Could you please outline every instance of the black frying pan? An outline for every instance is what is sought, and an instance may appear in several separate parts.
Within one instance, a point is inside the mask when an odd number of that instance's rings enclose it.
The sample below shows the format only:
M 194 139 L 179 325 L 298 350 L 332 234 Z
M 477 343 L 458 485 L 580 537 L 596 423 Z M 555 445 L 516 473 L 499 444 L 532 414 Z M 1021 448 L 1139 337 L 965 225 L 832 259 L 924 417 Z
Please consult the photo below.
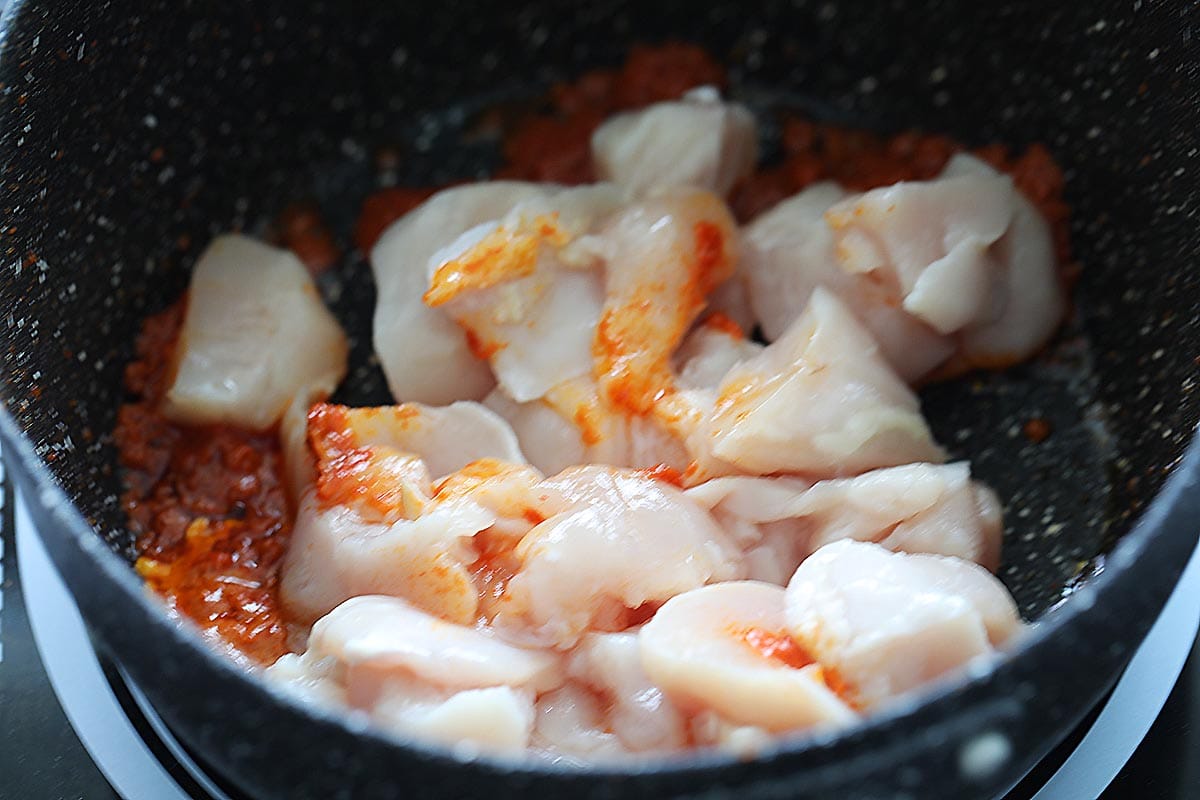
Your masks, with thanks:
M 179 3 L 125 4 L 11 2 L 5 12 L 0 63 L 3 168 L 0 285 L 0 435 L 51 552 L 102 647 L 131 673 L 183 739 L 239 785 L 261 797 L 528 796 L 596 797 L 669 795 L 959 797 L 998 795 L 1056 743 L 1114 680 L 1162 605 L 1196 540 L 1200 519 L 1200 447 L 1189 447 L 1197 417 L 1197 204 L 1196 12 L 1161 2 L 1107 4 L 848 2 L 515 4 L 417 3 Z M 376 147 L 400 148 L 402 181 L 424 185 L 477 176 L 495 161 L 490 144 L 462 147 L 457 135 L 476 108 L 535 94 L 553 79 L 620 60 L 630 43 L 669 37 L 698 41 L 728 63 L 736 90 L 761 107 L 785 106 L 886 131 L 916 126 L 969 142 L 1046 143 L 1067 170 L 1075 249 L 1084 266 L 1076 317 L 1045 358 L 1007 373 L 933 387 L 923 397 L 939 438 L 1008 501 L 1004 577 L 1037 629 L 993 670 L 937 687 L 922 703 L 893 708 L 839 737 L 797 739 L 750 763 L 705 754 L 627 772 L 562 770 L 463 762 L 419 746 L 404 747 L 335 718 L 300 709 L 204 647 L 193 633 L 169 620 L 129 567 L 132 543 L 121 513 L 111 431 L 122 396 L 121 374 L 141 319 L 179 296 L 196 253 L 216 231 L 257 227 L 293 199 L 313 197 L 345 238 L 360 198 L 372 188 Z M 336 309 L 356 341 L 351 401 L 385 400 L 366 359 L 373 288 L 363 262 L 349 258 L 333 278 Z M 964 772 L 963 755 L 982 734 L 1008 742 L 1008 757 Z M 1052 437 L 1037 445 L 1018 434 L 1023 420 L 1048 418 Z

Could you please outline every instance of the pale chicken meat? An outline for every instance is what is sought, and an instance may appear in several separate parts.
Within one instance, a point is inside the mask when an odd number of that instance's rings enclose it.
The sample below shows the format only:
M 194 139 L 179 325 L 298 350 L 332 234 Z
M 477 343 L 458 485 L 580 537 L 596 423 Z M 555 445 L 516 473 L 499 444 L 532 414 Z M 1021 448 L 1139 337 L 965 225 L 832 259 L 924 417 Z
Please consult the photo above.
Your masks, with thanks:
M 367 712 L 386 728 L 398 733 L 450 743 L 466 741 L 486 750 L 521 753 L 527 746 L 533 723 L 533 698 L 537 692 L 551 690 L 565 680 L 561 660 L 555 655 L 508 644 L 483 629 L 454 624 L 427 614 L 397 598 L 367 595 L 345 601 L 314 624 L 304 654 L 287 656 L 268 670 L 267 676 L 311 696 L 315 685 L 326 684 L 325 693 Z
M 489 458 L 516 463 L 525 461 L 517 440 L 507 422 L 481 404 L 469 401 L 459 401 L 441 408 L 412 402 L 396 406 L 352 407 L 323 404 L 308 412 L 309 437 L 318 455 L 329 459 L 356 448 L 385 447 L 420 458 L 434 478 L 449 474 L 476 460 Z
M 1002 299 L 991 317 L 985 315 L 969 324 L 961 336 L 961 366 L 998 367 L 1021 361 L 1036 352 L 1055 332 L 1065 312 L 1067 301 L 1049 225 L 1031 202 L 1018 192 L 1015 196 L 1015 210 L 1010 227 L 992 249 L 991 256 L 1001 274 L 997 280 L 997 293 Z M 994 176 L 995 172 L 989 165 L 973 157 L 961 155 L 952 158 L 943 174 L 948 177 L 979 175 Z
M 288 494 L 294 508 L 298 506 L 300 498 L 317 477 L 315 458 L 308 444 L 308 416 L 312 407 L 324 399 L 324 393 L 302 393 L 294 398 L 285 410 L 279 422 L 279 437 L 285 469 Z
M 1017 194 L 1010 178 L 978 173 L 944 176 L 932 181 L 903 182 L 846 199 L 832 206 L 824 215 L 835 237 L 835 251 L 842 269 L 852 274 L 869 274 L 894 290 L 904 309 L 942 334 L 950 334 L 991 313 L 999 276 L 989 250 L 1007 232 L 1014 216 Z
M 454 624 L 427 613 L 398 598 L 366 595 L 347 600 L 314 624 L 308 640 L 308 655 L 317 658 L 332 657 L 342 664 L 348 677 L 361 677 L 367 681 L 385 678 L 390 674 L 410 676 L 430 685 L 451 689 L 465 689 L 506 686 L 544 691 L 559 685 L 563 678 L 561 660 L 554 654 L 509 644 L 484 629 Z
M 175 376 L 165 396 L 163 411 L 169 418 L 190 424 L 223 423 L 262 431 L 277 423 L 296 398 L 314 399 L 330 395 L 345 374 L 348 345 L 340 326 L 325 307 L 305 267 L 291 252 L 275 248 L 241 235 L 218 236 L 199 257 L 191 278 L 184 321 L 175 350 Z
M 735 366 L 760 354 L 763 349 L 762 345 L 747 338 L 743 332 L 705 323 L 696 327 L 688 336 L 675 354 L 678 386 L 684 389 L 716 389 L 729 371 Z
M 387 693 L 374 704 L 371 715 L 381 727 L 405 737 L 449 746 L 462 755 L 472 755 L 476 752 L 513 756 L 521 756 L 529 747 L 535 715 L 533 692 L 503 686 L 462 690 L 444 697 L 444 693 L 397 690 Z
M 758 216 L 744 228 L 744 264 L 752 307 L 766 339 L 771 342 L 781 337 L 803 310 L 814 290 L 820 285 L 844 298 L 853 280 L 839 270 L 834 255 L 834 235 L 824 219 L 826 211 L 847 196 L 847 192 L 833 182 L 818 182 Z
M 601 701 L 593 690 L 572 682 L 538 698 L 532 741 L 533 752 L 555 763 L 582 766 L 593 763 L 627 759 L 634 755 L 608 727 Z
M 546 195 L 520 202 L 503 218 L 471 229 L 432 257 L 430 285 L 424 296 L 425 305 L 443 310 L 465 330 L 474 354 L 489 361 L 502 389 L 515 400 L 522 403 L 542 397 L 551 387 L 591 371 L 592 341 L 604 301 L 603 242 L 589 233 L 616 209 L 623 196 L 615 187 L 599 184 L 569 189 L 546 189 Z
M 460 301 L 453 312 L 464 327 L 470 330 L 491 364 L 504 391 L 520 403 L 539 399 L 557 385 L 590 372 L 592 363 L 592 341 L 604 300 L 602 279 L 594 272 L 564 272 L 551 277 L 541 270 L 553 270 L 540 264 L 539 272 L 517 282 L 496 288 L 495 294 L 513 293 L 498 307 L 481 298 Z
M 811 186 L 756 218 L 745 230 L 742 269 L 751 306 L 768 342 L 780 338 L 804 309 L 816 288 L 821 287 L 833 293 L 853 312 L 873 336 L 887 362 L 908 382 L 917 380 L 947 360 L 954 351 L 954 343 L 900 307 L 889 291 L 866 274 L 855 274 L 840 268 L 836 255 L 834 233 L 825 218 L 825 213 L 848 194 L 834 183 L 822 182 Z
M 687 490 L 687 496 L 712 511 L 727 529 L 742 530 L 743 547 L 757 545 L 772 530 L 791 541 L 793 562 L 784 566 L 787 576 L 807 556 L 829 543 L 843 539 L 871 541 L 893 550 L 953 556 L 975 562 L 993 571 L 999 564 L 1002 529 L 1000 504 L 992 490 L 972 480 L 966 463 L 939 465 L 921 463 L 874 470 L 852 478 L 828 479 L 811 484 L 792 478 L 721 477 Z M 764 525 L 775 525 L 767 531 L 759 530 Z
M 1056 331 L 1066 304 L 1049 228 L 1032 204 L 1013 187 L 1012 180 L 970 155 L 955 156 L 936 180 L 900 183 L 851 196 L 832 183 L 816 184 L 759 217 L 747 228 L 744 267 L 751 304 L 768 339 L 779 337 L 818 285 L 836 294 L 875 336 L 886 358 L 907 382 L 917 381 L 933 373 L 949 374 L 970 368 L 1004 366 L 1031 356 Z
M 483 400 L 482 404 L 507 421 L 517 438 L 521 448 L 531 464 L 547 474 L 553 474 L 567 467 L 591 462 L 595 460 L 587 456 L 589 445 L 585 438 L 585 431 L 571 415 L 564 415 L 542 399 L 519 404 L 497 387 Z
M 737 758 L 745 760 L 753 759 L 759 756 L 773 744 L 775 736 L 772 732 L 759 726 L 734 724 L 713 711 L 704 711 L 696 714 L 692 719 L 690 728 L 695 745 L 701 747 L 714 747 L 730 753 Z
M 287 458 L 302 459 L 302 465 L 289 464 L 292 476 L 309 479 L 326 506 L 343 506 L 356 512 L 364 521 L 389 523 L 418 516 L 428 499 L 430 479 L 444 476 L 479 460 L 492 459 L 507 463 L 524 463 L 515 435 L 505 421 L 478 403 L 462 401 L 440 408 L 413 403 L 396 406 L 356 408 L 318 402 L 308 410 L 302 432 L 295 414 L 289 415 L 283 432 Z M 303 495 L 308 488 L 307 482 L 293 488 L 296 497 Z
M 265 670 L 265 678 L 300 702 L 331 710 L 348 707 L 368 717 L 377 729 L 393 734 L 403 740 L 442 744 L 464 755 L 473 755 L 477 752 L 514 756 L 522 754 L 529 746 L 535 713 L 532 690 L 500 686 L 472 689 L 454 689 L 422 682 L 401 669 L 384 671 L 348 670 L 340 659 L 311 651 L 301 654 L 286 654 Z
M 352 597 L 365 594 L 384 594 L 405 598 L 421 608 L 455 622 L 467 623 L 476 619 L 480 596 L 468 567 L 478 558 L 471 539 L 497 522 L 497 514 L 475 503 L 463 502 L 438 507 L 413 519 L 402 519 L 389 523 L 368 522 L 346 506 L 324 507 L 312 491 L 302 501 L 295 520 L 290 544 L 281 570 L 280 597 L 288 611 L 298 620 L 310 622 Z
M 734 274 L 738 245 L 736 225 L 726 205 L 712 193 L 694 189 L 674 189 L 628 206 L 600 233 L 608 245 L 605 306 L 594 337 L 595 373 L 604 399 L 613 406 L 637 414 L 649 413 L 657 399 L 672 388 L 671 357 L 706 304 L 709 293 Z
M 745 333 L 752 332 L 758 323 L 751 301 L 747 277 L 741 265 L 743 255 L 739 254 L 739 261 L 733 275 L 714 289 L 709 295 L 707 307 L 710 311 L 720 314 L 734 323 Z
M 397 400 L 444 404 L 457 400 L 482 398 L 495 383 L 488 365 L 473 354 L 464 331 L 447 315 L 423 302 L 431 277 L 430 262 L 436 253 L 476 226 L 503 218 L 520 201 L 544 195 L 547 188 L 536 184 L 501 181 L 475 184 L 443 190 L 387 228 L 369 254 L 378 294 L 373 323 L 373 343 L 391 392 Z
M 751 173 L 757 160 L 757 127 L 753 115 L 741 104 L 723 102 L 714 87 L 702 87 L 688 93 L 681 100 L 658 103 L 641 110 L 615 115 L 593 132 L 591 147 L 597 175 L 641 194 L 656 188 L 693 186 L 726 195 L 739 178 Z
M 678 489 L 638 474 L 599 466 L 572 468 L 542 483 L 538 490 L 543 499 L 537 510 L 546 518 L 519 542 L 515 552 L 521 566 L 508 584 L 497 625 L 528 628 L 537 640 L 562 648 L 573 646 L 590 627 L 624 618 L 626 612 L 710 582 L 736 577 L 738 566 L 735 549 L 708 513 L 685 498 Z
M 763 345 L 746 339 L 740 329 L 719 317 L 710 317 L 692 331 L 674 355 L 675 391 L 656 402 L 653 418 L 656 428 L 669 433 L 686 454 L 682 470 L 684 485 L 691 486 L 717 476 L 742 472 L 738 467 L 717 457 L 714 453 L 714 443 L 708 423 L 712 416 L 718 397 L 718 386 L 734 368 L 759 356 L 764 350 Z M 661 459 L 663 463 L 675 467 L 679 457 L 675 460 Z
M 895 553 L 875 544 L 846 540 L 825 546 L 800 564 L 787 588 L 787 627 L 795 641 L 827 668 L 835 670 L 856 702 L 867 709 L 912 691 L 975 660 L 990 658 L 1023 627 L 1014 602 L 1002 584 L 982 567 L 960 559 L 932 555 Z
M 682 471 L 686 469 L 691 457 L 683 441 L 653 417 L 630 415 L 604 401 L 594 380 L 586 376 L 555 386 L 543 399 L 517 404 L 499 388 L 485 398 L 484 404 L 506 420 L 512 427 L 529 462 L 545 473 L 553 474 L 569 466 L 596 463 L 622 467 L 643 468 L 666 465 Z
M 603 697 L 606 712 L 602 727 L 612 732 L 627 750 L 640 753 L 674 751 L 686 746 L 688 735 L 686 717 L 650 678 L 642 665 L 641 646 L 637 632 L 591 633 L 582 639 L 568 662 L 568 675 Z
M 577 387 L 561 387 L 547 399 L 560 413 L 574 415 L 587 447 L 585 463 L 596 463 L 642 469 L 666 466 L 682 471 L 688 467 L 689 455 L 683 442 L 669 429 L 652 416 L 631 415 L 600 400 L 593 393 L 581 404 L 573 390 Z M 568 392 L 559 392 L 565 388 L 573 389 Z
M 923 461 L 939 462 L 944 459 L 921 415 L 917 398 L 882 359 L 872 338 L 837 299 L 821 288 L 813 292 L 808 307 L 783 336 L 754 357 L 735 366 L 723 379 L 706 432 L 714 456 L 749 474 L 791 472 L 817 476 L 853 475 L 874 468 Z
M 478 555 L 472 538 L 502 522 L 507 513 L 520 514 L 502 503 L 477 471 L 465 475 L 459 474 L 473 465 L 523 463 L 514 435 L 503 420 L 475 403 L 460 402 L 441 409 L 418 405 L 355 409 L 318 403 L 309 414 L 308 438 L 314 458 L 314 483 L 302 493 L 290 543 L 281 572 L 280 595 L 287 608 L 299 619 L 313 620 L 343 601 L 360 594 L 385 594 L 404 597 L 431 612 L 462 623 L 475 618 L 480 598 L 469 568 Z M 526 490 L 541 477 L 535 473 L 508 486 Z M 432 466 L 435 477 L 453 473 L 459 478 L 448 487 L 445 480 L 435 486 L 429 473 Z M 488 475 L 508 475 L 510 471 L 492 469 Z
M 591 139 L 597 184 L 574 186 L 498 181 L 444 190 L 388 227 L 369 256 L 378 288 L 373 331 L 377 356 L 397 405 L 356 409 L 324 402 L 345 372 L 346 342 L 294 256 L 234 236 L 217 240 L 197 265 L 167 410 L 179 420 L 279 429 L 294 517 L 278 590 L 296 652 L 280 658 L 266 673 L 306 702 L 355 709 L 397 738 L 442 743 L 463 753 L 532 754 L 566 765 L 646 758 L 708 745 L 747 758 L 796 731 L 836 731 L 956 670 L 997 656 L 1024 628 L 1012 597 L 997 579 L 1003 530 L 999 498 L 936 445 L 911 385 L 975 367 L 1006 364 L 1034 353 L 1054 332 L 1066 306 L 1049 227 L 1010 179 L 970 156 L 955 156 L 939 176 L 852 194 L 834 183 L 815 183 L 740 228 L 723 198 L 756 166 L 758 135 L 751 113 L 707 88 L 607 120 Z
M 569 196 L 573 204 L 563 233 L 558 223 L 537 222 L 536 231 L 503 236 L 489 258 L 502 260 L 512 255 L 512 240 L 538 236 L 553 242 L 524 243 L 534 261 L 521 268 L 506 265 L 496 282 L 451 261 L 443 263 L 456 269 L 454 281 L 435 282 L 430 292 L 445 288 L 427 301 L 445 305 L 471 333 L 496 370 L 501 384 L 486 399 L 486 404 L 509 421 L 534 465 L 550 473 L 572 464 L 595 463 L 640 467 L 664 463 L 684 470 L 690 458 L 675 433 L 649 416 L 656 399 L 673 390 L 671 358 L 715 287 L 732 276 L 736 259 L 736 230 L 726 206 L 712 194 L 694 189 L 677 189 L 627 206 L 593 233 L 584 234 L 586 247 L 573 253 L 569 264 L 560 263 L 565 251 L 608 210 L 612 191 L 575 189 L 518 206 L 520 220 Z M 580 267 L 580 251 L 599 260 L 600 271 L 584 258 Z M 464 288 L 471 280 L 483 288 Z
M 710 709 L 729 721 L 778 732 L 818 726 L 842 726 L 854 722 L 858 717 L 826 682 L 821 665 L 790 640 L 785 619 L 785 590 L 778 586 L 749 581 L 735 581 L 699 588 L 679 595 L 666 602 L 638 634 L 643 665 L 649 677 L 677 702 L 689 710 Z
M 543 479 L 542 474 L 528 464 L 509 462 L 494 458 L 483 458 L 469 462 L 458 470 L 443 477 L 434 484 L 431 507 L 452 504 L 460 500 L 467 499 L 493 512 L 502 520 L 526 516 L 541 502 L 539 488 Z M 527 524 L 525 529 L 519 530 L 522 536 L 528 528 Z

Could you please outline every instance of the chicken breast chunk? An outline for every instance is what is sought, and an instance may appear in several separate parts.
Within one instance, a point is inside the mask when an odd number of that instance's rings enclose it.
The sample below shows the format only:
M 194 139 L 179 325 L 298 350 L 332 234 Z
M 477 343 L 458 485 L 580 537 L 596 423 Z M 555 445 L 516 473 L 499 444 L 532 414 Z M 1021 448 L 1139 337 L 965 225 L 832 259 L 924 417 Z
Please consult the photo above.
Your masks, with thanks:
M 531 629 L 538 639 L 562 647 L 572 646 L 587 629 L 603 625 L 606 617 L 627 625 L 623 613 L 712 581 L 735 577 L 738 569 L 737 553 L 710 515 L 671 486 L 634 473 L 601 466 L 572 468 L 540 484 L 540 513 L 546 518 L 523 538 L 515 550 L 521 566 L 509 582 L 498 624 Z
M 793 638 L 824 666 L 835 671 L 856 701 L 869 708 L 918 688 L 977 659 L 989 657 L 1022 629 L 1015 603 L 1003 585 L 982 567 L 960 559 L 931 555 L 894 553 L 874 544 L 845 540 L 827 545 L 802 563 L 787 587 L 787 626 Z
M 293 254 L 240 235 L 226 235 L 216 238 L 200 256 L 191 279 L 185 317 L 175 353 L 176 373 L 164 401 L 164 412 L 169 418 L 190 424 L 221 423 L 262 430 L 278 423 L 295 398 L 314 399 L 330 395 L 345 373 L 348 344 L 337 322 L 325 307 L 306 269 Z
M 551 690 L 564 680 L 561 662 L 555 655 L 508 644 L 483 629 L 452 624 L 425 613 L 394 597 L 359 596 L 344 602 L 314 624 L 305 653 L 285 656 L 267 670 L 267 677 L 310 698 L 318 691 L 368 713 L 383 728 L 404 736 L 456 745 L 465 743 L 486 751 L 520 754 L 528 746 L 534 720 L 533 699 L 537 692 Z
M 939 462 L 944 459 L 921 416 L 917 398 L 882 359 L 872 338 L 834 296 L 822 289 L 815 290 L 806 309 L 785 334 L 758 355 L 735 366 L 722 381 L 713 413 L 706 429 L 713 456 L 746 473 L 757 474 L 788 472 L 819 476 L 853 475 L 875 468 L 914 462 Z
M 473 227 L 501 219 L 522 200 L 545 195 L 547 188 L 537 184 L 496 180 L 443 190 L 390 226 L 379 239 L 369 257 L 378 292 L 373 325 L 374 346 L 393 396 L 398 400 L 440 404 L 484 397 L 495 383 L 488 365 L 473 354 L 464 332 L 448 315 L 422 302 L 431 278 L 430 262 L 434 255 Z
M 818 285 L 836 294 L 874 335 L 886 358 L 906 381 L 915 382 L 933 373 L 947 375 L 974 367 L 998 368 L 1028 358 L 1057 330 L 1066 304 L 1049 228 L 1034 206 L 1014 188 L 1012 180 L 973 156 L 958 154 L 935 180 L 903 182 L 851 196 L 832 183 L 816 184 L 760 216 L 747 228 L 743 269 L 751 303 L 769 340 L 781 335 Z
M 703 87 L 687 93 L 681 100 L 655 104 L 644 109 L 613 116 L 596 130 L 592 138 L 592 152 L 597 174 L 603 180 L 611 180 L 640 194 L 658 187 L 693 186 L 726 195 L 738 178 L 748 175 L 757 162 L 757 131 L 754 117 L 743 105 L 722 102 L 715 88 Z
M 738 525 L 749 523 L 751 532 L 740 535 L 743 548 L 757 546 L 764 538 L 787 537 L 794 562 L 783 565 L 787 577 L 804 558 L 829 543 L 843 539 L 875 542 L 892 550 L 953 556 L 978 563 L 989 570 L 998 569 L 1002 531 L 1000 503 L 991 490 L 971 479 L 967 463 L 940 465 L 922 463 L 879 469 L 851 478 L 829 479 L 810 484 L 793 478 L 721 477 L 687 490 L 686 495 L 712 511 L 726 529 L 747 530 Z
M 712 709 L 728 720 L 777 732 L 819 725 L 830 726 L 846 725 L 858 717 L 825 682 L 821 666 L 791 641 L 784 620 L 784 590 L 778 586 L 748 581 L 736 581 L 703 587 L 672 597 L 638 633 L 644 669 L 653 680 L 686 709 Z

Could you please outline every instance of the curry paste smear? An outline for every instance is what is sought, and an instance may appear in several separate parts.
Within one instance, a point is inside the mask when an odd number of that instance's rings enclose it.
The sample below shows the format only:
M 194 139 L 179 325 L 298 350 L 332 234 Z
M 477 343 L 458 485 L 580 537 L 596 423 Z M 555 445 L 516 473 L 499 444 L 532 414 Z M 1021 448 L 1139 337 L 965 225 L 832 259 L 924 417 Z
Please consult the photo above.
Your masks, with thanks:
M 182 321 L 184 301 L 146 320 L 137 342 L 136 358 L 126 369 L 125 384 L 131 400 L 120 408 L 115 435 L 126 488 L 121 499 L 138 542 L 137 570 L 173 611 L 192 620 L 210 637 L 235 655 L 265 665 L 286 652 L 286 629 L 278 596 L 278 570 L 290 531 L 291 518 L 285 488 L 282 457 L 276 431 L 253 432 L 222 425 L 182 426 L 167 420 L 158 408 L 172 378 L 171 356 Z

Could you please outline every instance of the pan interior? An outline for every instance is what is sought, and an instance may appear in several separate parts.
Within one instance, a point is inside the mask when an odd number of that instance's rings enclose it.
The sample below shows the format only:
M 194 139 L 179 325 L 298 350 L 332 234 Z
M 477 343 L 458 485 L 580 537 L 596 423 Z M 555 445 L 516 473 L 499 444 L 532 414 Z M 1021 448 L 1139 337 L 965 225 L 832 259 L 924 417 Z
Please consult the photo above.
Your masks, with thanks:
M 0 330 L 0 396 L 59 481 L 110 546 L 129 557 L 132 545 L 119 504 L 120 483 L 110 434 L 122 399 L 121 374 L 141 319 L 177 298 L 199 249 L 219 230 L 254 230 L 295 199 L 314 199 L 345 247 L 359 202 L 380 180 L 375 157 L 384 147 L 398 154 L 397 181 L 417 185 L 480 177 L 495 163 L 495 141 L 462 139 L 479 108 L 536 94 L 556 79 L 620 61 L 632 42 L 675 38 L 700 43 L 728 65 L 735 91 L 762 109 L 785 107 L 886 132 L 912 127 L 948 133 L 969 144 L 1045 142 L 1067 171 L 1076 257 L 1083 264 L 1075 316 L 1052 349 L 1030 365 L 932 387 L 922 394 L 939 440 L 997 490 L 1006 503 L 1005 578 L 1027 616 L 1035 617 L 1059 600 L 1081 568 L 1124 531 L 1179 457 L 1200 410 L 1192 393 L 1199 289 L 1190 262 L 1196 244 L 1186 160 L 1196 138 L 1172 87 L 1181 52 L 1150 38 L 1156 29 L 1126 24 L 1119 14 L 1096 29 L 1095 10 L 1016 4 L 944 8 L 939 4 L 710 4 L 601 2 L 581 11 L 546 2 L 459 14 L 434 14 L 422 3 L 380 4 L 352 17 L 337 5 L 179 8 L 137 17 L 68 2 L 21 8 L 10 24 L 0 79 L 4 82 L 7 232 Z M 321 287 L 354 340 L 354 366 L 341 399 L 358 403 L 387 401 L 368 343 L 373 291 L 365 262 L 350 255 Z M 1053 434 L 1037 445 L 1021 432 L 1026 420 L 1047 419 Z

